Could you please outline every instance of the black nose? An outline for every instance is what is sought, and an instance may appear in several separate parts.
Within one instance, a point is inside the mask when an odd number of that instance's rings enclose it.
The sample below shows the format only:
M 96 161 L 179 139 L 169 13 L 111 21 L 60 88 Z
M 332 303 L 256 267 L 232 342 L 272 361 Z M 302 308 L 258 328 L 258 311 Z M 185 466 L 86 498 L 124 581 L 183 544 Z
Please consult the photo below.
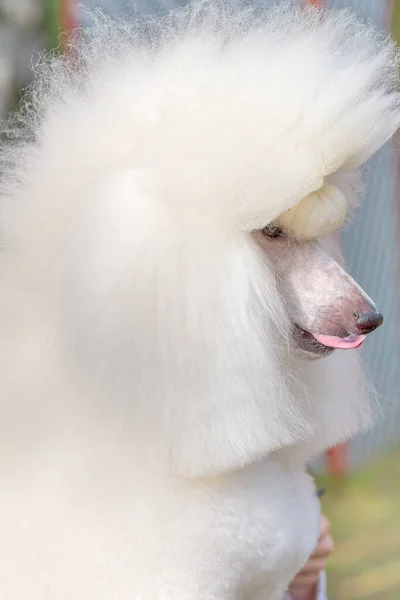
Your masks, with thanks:
M 381 313 L 377 311 L 371 311 L 373 312 L 358 314 L 356 322 L 356 326 L 360 334 L 364 335 L 369 333 L 373 331 L 383 324 L 383 317 Z

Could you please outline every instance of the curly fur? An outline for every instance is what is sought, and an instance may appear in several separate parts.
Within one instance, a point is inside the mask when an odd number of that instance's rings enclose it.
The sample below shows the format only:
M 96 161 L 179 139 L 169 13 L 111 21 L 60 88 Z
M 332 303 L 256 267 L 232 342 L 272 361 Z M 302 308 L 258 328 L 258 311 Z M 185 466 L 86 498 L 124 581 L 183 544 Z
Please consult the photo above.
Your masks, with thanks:
M 290 320 L 271 265 L 249 234 L 271 222 L 281 223 L 299 239 L 312 239 L 337 230 L 356 201 L 359 188 L 358 167 L 391 136 L 400 123 L 395 45 L 348 13 L 297 9 L 285 3 L 269 10 L 205 0 L 159 20 L 114 23 L 98 13 L 91 28 L 74 38 L 67 56 L 44 59 L 38 64 L 38 78 L 16 119 L 6 127 L 10 141 L 1 149 L 4 245 L 0 265 L 2 282 L 0 359 L 3 392 L 0 407 L 4 476 L 1 518 L 0 562 L 7 572 L 1 589 L 8 600 L 78 599 L 193 600 L 280 600 L 291 577 L 305 562 L 317 535 L 318 505 L 304 466 L 309 457 L 356 432 L 370 419 L 354 354 L 306 364 L 292 349 Z

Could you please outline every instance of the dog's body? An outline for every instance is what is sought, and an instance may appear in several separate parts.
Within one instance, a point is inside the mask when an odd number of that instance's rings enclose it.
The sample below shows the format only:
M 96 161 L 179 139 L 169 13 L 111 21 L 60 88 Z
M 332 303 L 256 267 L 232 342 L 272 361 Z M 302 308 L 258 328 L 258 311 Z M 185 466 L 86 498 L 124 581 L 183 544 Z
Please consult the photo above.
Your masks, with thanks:
M 282 6 L 271 13 L 204 1 L 157 24 L 113 25 L 103 18 L 73 49 L 70 59 L 56 59 L 47 65 L 22 114 L 14 141 L 2 150 L 5 246 L 1 261 L 1 440 L 0 551 L 1 593 L 8 600 L 281 600 L 291 578 L 304 565 L 317 539 L 319 510 L 313 482 L 305 472 L 306 461 L 326 448 L 353 435 L 370 420 L 356 353 L 331 353 L 333 348 L 354 348 L 382 321 L 372 302 L 323 248 L 341 225 L 358 190 L 357 167 L 388 139 L 400 123 L 396 56 L 393 46 L 346 14 L 329 15 Z

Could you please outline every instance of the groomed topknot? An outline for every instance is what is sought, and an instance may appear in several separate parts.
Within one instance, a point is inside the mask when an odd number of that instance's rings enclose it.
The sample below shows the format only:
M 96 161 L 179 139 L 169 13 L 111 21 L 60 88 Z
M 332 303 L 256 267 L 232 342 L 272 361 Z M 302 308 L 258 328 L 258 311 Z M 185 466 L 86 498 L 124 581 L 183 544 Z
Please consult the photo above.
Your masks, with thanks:
M 339 184 L 334 194 L 326 177 L 340 170 L 351 174 L 394 133 L 400 122 L 396 45 L 370 24 L 365 24 L 348 11 L 334 11 L 292 6 L 290 2 L 279 2 L 272 10 L 235 1 L 201 0 L 167 14 L 163 19 L 132 17 L 131 22 L 115 22 L 98 12 L 91 14 L 92 26 L 74 35 L 66 56 L 42 58 L 37 65 L 37 82 L 28 93 L 17 119 L 13 140 L 1 150 L 3 195 L 12 197 L 37 196 L 36 212 L 43 196 L 54 198 L 53 211 L 74 210 L 74 197 L 95 178 L 107 177 L 126 168 L 142 172 L 147 190 L 168 210 L 208 220 L 226 227 L 252 231 L 280 217 L 289 227 L 305 237 L 315 233 L 306 216 L 312 212 L 320 230 L 332 230 L 344 220 L 349 200 Z M 73 172 L 75 177 L 65 177 L 66 172 Z M 50 168 L 55 176 L 47 177 Z M 302 210 L 294 209 L 301 202 Z

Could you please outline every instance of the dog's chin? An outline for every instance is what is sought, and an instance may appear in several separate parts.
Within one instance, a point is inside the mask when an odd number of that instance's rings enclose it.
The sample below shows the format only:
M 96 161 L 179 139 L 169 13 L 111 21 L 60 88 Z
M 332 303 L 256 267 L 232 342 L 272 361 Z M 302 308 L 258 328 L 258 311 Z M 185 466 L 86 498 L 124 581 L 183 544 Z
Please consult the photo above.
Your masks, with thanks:
M 293 336 L 296 348 L 296 353 L 302 358 L 308 360 L 313 360 L 326 357 L 334 352 L 334 348 L 326 346 L 320 342 L 309 332 L 296 325 L 295 324 Z
M 322 358 L 330 354 L 336 349 L 344 350 L 355 349 L 362 345 L 367 335 L 347 335 L 349 334 L 336 335 L 312 333 L 295 324 L 293 334 L 295 342 L 299 352 L 305 357 L 310 358 Z

